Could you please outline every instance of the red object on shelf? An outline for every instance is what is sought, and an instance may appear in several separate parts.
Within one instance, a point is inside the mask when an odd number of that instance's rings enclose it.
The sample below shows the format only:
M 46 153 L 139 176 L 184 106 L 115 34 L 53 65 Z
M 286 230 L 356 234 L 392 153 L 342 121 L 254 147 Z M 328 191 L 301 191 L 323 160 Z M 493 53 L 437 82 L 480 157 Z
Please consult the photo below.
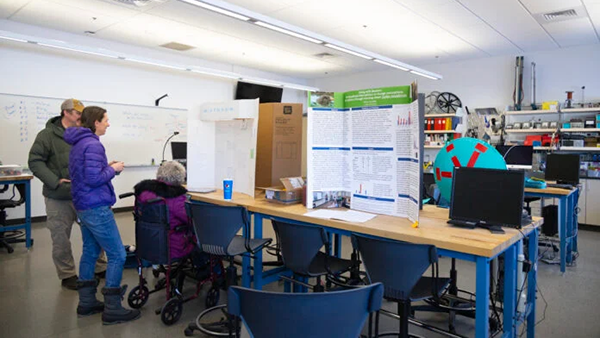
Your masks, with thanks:
M 557 144 L 559 143 L 559 135 L 556 135 L 554 138 L 554 143 L 550 134 L 543 134 L 541 138 L 541 142 L 542 146 L 551 146 L 552 143 Z
M 528 135 L 525 140 L 524 143 L 524 145 L 529 146 L 534 146 L 534 142 L 538 141 L 540 146 L 542 143 L 542 135 Z

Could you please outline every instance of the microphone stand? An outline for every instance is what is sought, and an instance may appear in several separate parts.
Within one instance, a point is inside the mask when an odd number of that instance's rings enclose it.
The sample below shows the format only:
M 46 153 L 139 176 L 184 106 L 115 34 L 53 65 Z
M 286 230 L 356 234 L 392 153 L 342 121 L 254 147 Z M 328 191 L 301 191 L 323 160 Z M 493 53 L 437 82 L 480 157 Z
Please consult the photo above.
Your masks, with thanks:
M 176 130 L 166 141 L 163 147 L 162 153 L 162 157 L 161 166 L 165 161 L 165 152 L 166 146 L 168 143 L 170 139 L 179 134 L 178 130 L 177 132 Z

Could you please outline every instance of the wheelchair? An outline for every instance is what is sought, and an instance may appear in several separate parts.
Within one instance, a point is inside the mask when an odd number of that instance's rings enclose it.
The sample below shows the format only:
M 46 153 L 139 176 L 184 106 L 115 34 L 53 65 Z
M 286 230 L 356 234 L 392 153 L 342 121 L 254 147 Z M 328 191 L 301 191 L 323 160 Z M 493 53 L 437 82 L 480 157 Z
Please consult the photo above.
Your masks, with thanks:
M 165 325 L 172 325 L 180 319 L 183 311 L 183 303 L 197 298 L 203 286 L 210 282 L 212 286 L 207 293 L 205 301 L 205 307 L 212 307 L 219 303 L 220 289 L 224 285 L 223 264 L 219 257 L 201 253 L 196 249 L 187 256 L 175 259 L 171 258 L 169 245 L 171 236 L 176 233 L 185 233 L 191 244 L 195 246 L 192 226 L 185 225 L 172 229 L 169 223 L 169 211 L 165 199 L 158 197 L 142 203 L 136 198 L 133 214 L 135 223 L 135 252 L 139 281 L 138 285 L 132 288 L 128 295 L 127 300 L 130 307 L 138 309 L 144 306 L 149 299 L 149 295 L 165 289 L 166 299 L 164 305 L 155 311 Z M 156 279 L 160 276 L 160 272 L 164 272 L 164 278 L 159 278 L 153 289 L 149 289 L 147 280 L 144 276 L 144 267 L 148 263 L 162 266 L 162 270 L 153 270 L 153 274 Z M 184 282 L 187 277 L 196 281 L 196 289 L 193 295 L 184 298 L 183 291 Z M 119 195 L 120 199 L 134 196 L 134 192 Z

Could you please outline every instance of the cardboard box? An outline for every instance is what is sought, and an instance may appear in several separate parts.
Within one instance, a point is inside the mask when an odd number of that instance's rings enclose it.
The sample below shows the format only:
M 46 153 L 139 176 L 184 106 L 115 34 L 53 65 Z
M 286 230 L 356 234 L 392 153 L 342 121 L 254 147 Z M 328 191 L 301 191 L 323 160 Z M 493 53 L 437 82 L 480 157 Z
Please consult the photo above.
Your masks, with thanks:
M 296 103 L 292 104 L 282 103 L 267 103 L 259 105 L 259 117 L 257 141 L 256 166 L 255 187 L 267 187 L 279 185 L 280 179 L 287 177 L 298 177 L 302 175 L 302 104 Z
M 276 203 L 285 204 L 293 204 L 300 203 L 303 198 L 303 191 L 304 181 L 302 177 L 293 177 L 289 178 L 282 178 L 281 182 L 284 186 L 269 187 L 265 188 L 265 197 L 267 201 Z

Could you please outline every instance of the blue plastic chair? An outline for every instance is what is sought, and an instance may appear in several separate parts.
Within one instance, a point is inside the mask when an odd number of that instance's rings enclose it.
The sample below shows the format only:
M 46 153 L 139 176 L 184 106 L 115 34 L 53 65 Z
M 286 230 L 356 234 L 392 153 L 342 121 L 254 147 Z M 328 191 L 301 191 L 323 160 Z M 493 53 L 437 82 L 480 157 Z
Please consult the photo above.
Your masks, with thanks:
M 222 206 L 204 203 L 191 202 L 187 201 L 186 205 L 188 213 L 192 221 L 197 239 L 198 246 L 203 251 L 214 255 L 230 257 L 247 253 L 253 254 L 261 249 L 273 240 L 269 238 L 261 239 L 252 239 L 237 235 L 240 229 L 245 228 L 247 233 L 250 233 L 250 217 L 247 211 L 244 207 L 236 206 Z
M 283 262 L 286 268 L 290 269 L 296 277 L 317 277 L 317 282 L 313 289 L 316 293 L 324 291 L 320 278 L 327 275 L 330 280 L 337 278 L 340 274 L 350 270 L 356 264 L 351 260 L 343 259 L 332 256 L 320 251 L 325 246 L 329 252 L 330 246 L 329 239 L 324 229 L 318 226 L 304 225 L 300 225 L 278 221 L 273 221 L 272 223 L 279 243 Z M 295 279 L 283 276 L 280 278 L 295 283 L 299 282 Z
M 234 255 L 252 255 L 273 241 L 269 238 L 261 239 L 250 239 L 236 234 L 244 227 L 245 233 L 250 234 L 250 217 L 245 207 L 235 206 L 221 206 L 212 204 L 187 201 L 186 209 L 192 222 L 198 246 L 201 250 L 212 255 L 228 258 L 229 266 L 226 270 L 226 281 L 228 287 L 235 284 L 237 279 L 236 270 L 234 263 Z M 194 323 L 190 324 L 185 332 L 186 336 L 193 334 L 193 330 L 199 330 L 207 335 L 222 336 L 222 330 L 227 330 L 227 320 L 220 325 L 211 324 L 204 327 L 199 324 L 202 318 L 213 312 L 222 311 L 223 305 L 219 305 L 208 309 L 202 312 Z M 216 295 L 209 295 L 213 297 L 219 297 Z
M 228 313 L 236 317 L 235 327 L 239 327 L 239 318 L 243 321 L 251 335 L 256 338 L 352 338 L 359 337 L 367 317 L 379 311 L 382 302 L 383 286 L 379 283 L 371 285 L 342 291 L 319 293 L 280 293 L 261 291 L 238 287 L 231 287 L 228 292 Z M 368 337 L 371 337 L 372 325 L 369 319 Z M 377 327 L 375 327 L 375 337 L 377 337 Z M 234 337 L 240 337 L 237 331 Z
M 450 282 L 450 278 L 439 278 L 437 249 L 434 245 L 417 244 L 366 237 L 353 234 L 352 239 L 353 244 L 358 249 L 367 272 L 369 283 L 384 283 L 384 298 L 388 300 L 398 302 L 398 314 L 400 318 L 400 337 L 410 337 L 408 330 L 408 318 L 411 313 L 411 302 L 434 298 L 438 298 L 447 287 Z M 432 277 L 424 277 L 423 274 L 432 265 Z M 398 333 L 383 333 L 378 336 L 392 335 L 398 337 Z

